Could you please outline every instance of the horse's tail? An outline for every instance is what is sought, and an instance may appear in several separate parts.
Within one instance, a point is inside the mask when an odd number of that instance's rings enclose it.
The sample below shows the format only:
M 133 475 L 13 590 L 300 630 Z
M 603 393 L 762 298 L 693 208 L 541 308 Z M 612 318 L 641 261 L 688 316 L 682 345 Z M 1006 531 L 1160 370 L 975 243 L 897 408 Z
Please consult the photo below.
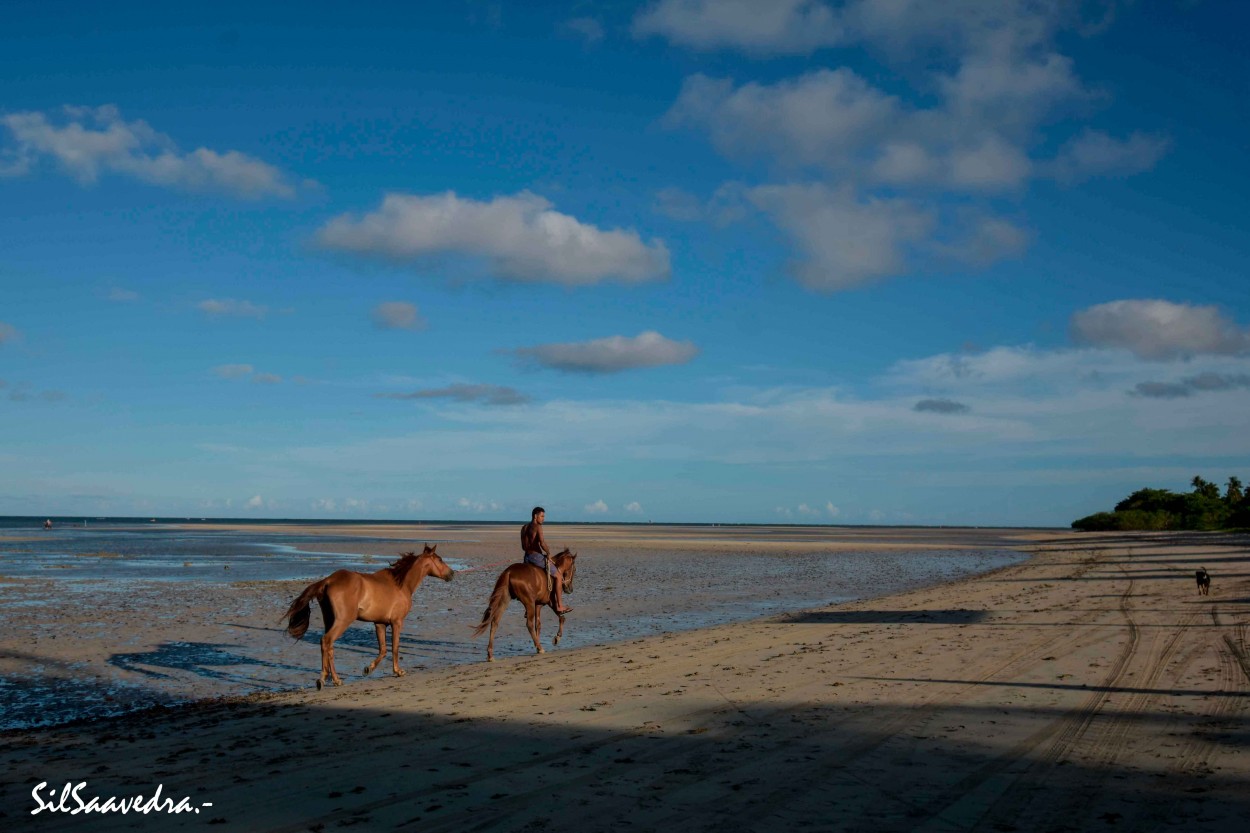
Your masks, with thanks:
M 322 579 L 309 585 L 291 605 L 282 618 L 290 620 L 286 631 L 291 637 L 297 640 L 302 638 L 308 629 L 311 616 L 311 604 L 315 599 L 319 599 L 324 591 L 326 579 Z M 327 631 L 332 623 L 326 622 Z
M 473 630 L 472 636 L 477 637 L 487 629 L 492 623 L 499 620 L 508 604 L 509 598 L 508 584 L 509 580 L 508 571 L 504 571 L 498 579 L 495 585 L 481 621 Z

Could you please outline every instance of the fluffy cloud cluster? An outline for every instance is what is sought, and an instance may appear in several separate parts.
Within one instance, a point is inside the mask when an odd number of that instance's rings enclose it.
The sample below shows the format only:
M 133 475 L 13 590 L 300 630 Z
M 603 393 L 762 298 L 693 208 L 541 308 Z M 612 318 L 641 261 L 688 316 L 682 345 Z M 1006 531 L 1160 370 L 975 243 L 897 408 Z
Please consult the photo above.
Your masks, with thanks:
M 1250 352 L 1250 330 L 1240 328 L 1217 307 L 1192 305 L 1161 300 L 1148 299 L 1144 300 L 1120 300 L 1092 307 L 1077 313 L 1071 318 L 1071 330 L 1075 341 L 1093 346 L 1125 349 L 1144 359 L 1164 361 L 1205 354 L 1220 355 L 1240 355 Z
M 49 160 L 83 185 L 95 183 L 103 174 L 125 175 L 149 184 L 198 191 L 218 191 L 250 200 L 270 197 L 293 198 L 297 190 L 286 175 L 274 166 L 237 151 L 220 152 L 202 147 L 185 153 L 170 137 L 157 131 L 141 120 L 126 122 L 116 107 L 109 105 L 95 108 L 66 107 L 57 115 L 30 111 L 0 115 L 0 123 L 8 132 L 13 142 L 0 150 L 7 161 L 0 161 L 0 172 L 13 177 L 31 172 L 41 160 Z
M 671 340 L 654 331 L 646 331 L 635 337 L 615 336 L 579 343 L 555 343 L 515 349 L 514 354 L 522 359 L 557 370 L 586 373 L 612 373 L 635 368 L 685 364 L 697 355 L 698 349 L 693 343 Z
M 325 248 L 404 260 L 449 253 L 484 258 L 497 278 L 519 281 L 544 281 L 572 286 L 596 284 L 608 280 L 636 283 L 667 278 L 670 272 L 669 251 L 658 239 L 646 244 L 634 230 L 603 230 L 552 209 L 550 201 L 528 192 L 481 201 L 446 193 L 431 195 L 387 194 L 378 210 L 362 216 L 342 215 L 329 221 L 318 233 L 318 240 Z
M 837 4 L 815 0 L 778 0 L 767 5 L 740 0 L 659 0 L 642 10 L 633 23 L 637 37 L 659 36 L 687 48 L 739 50 L 756 57 L 811 53 L 821 48 L 863 46 L 890 66 L 904 66 L 918 54 L 929 56 L 927 75 L 917 75 L 912 65 L 887 89 L 847 66 L 828 66 L 776 81 L 745 81 L 695 74 L 687 78 L 664 123 L 704 131 L 720 154 L 745 165 L 762 164 L 767 176 L 783 175 L 787 182 L 742 189 L 745 203 L 765 212 L 797 249 L 791 273 L 810 289 L 834 292 L 900 274 L 931 261 L 984 266 L 1023 251 L 1030 237 L 1021 225 L 1003 214 L 1002 200 L 1017 196 L 1036 177 L 1076 183 L 1094 176 L 1126 176 L 1151 169 L 1169 149 L 1167 138 L 1138 131 L 1123 139 L 1088 127 L 1069 138 L 1049 136 L 1058 115 L 1069 115 L 1100 96 L 1080 80 L 1071 59 L 1055 50 L 1055 36 L 1063 29 L 1089 26 L 1076 6 L 1027 0 L 928 2 L 924 0 L 852 0 Z M 709 212 L 678 189 L 665 189 L 658 206 L 671 216 L 697 220 Z M 1038 154 L 1051 144 L 1062 146 L 1050 159 Z

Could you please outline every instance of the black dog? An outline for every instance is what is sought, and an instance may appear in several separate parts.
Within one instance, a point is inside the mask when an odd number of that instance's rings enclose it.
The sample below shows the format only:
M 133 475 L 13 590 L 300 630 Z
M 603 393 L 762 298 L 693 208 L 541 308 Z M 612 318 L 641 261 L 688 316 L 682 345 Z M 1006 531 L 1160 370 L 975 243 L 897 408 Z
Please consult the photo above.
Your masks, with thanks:
M 1208 572 L 1203 568 L 1199 568 L 1195 574 L 1198 591 L 1200 595 L 1209 595 L 1210 589 L 1211 578 Z

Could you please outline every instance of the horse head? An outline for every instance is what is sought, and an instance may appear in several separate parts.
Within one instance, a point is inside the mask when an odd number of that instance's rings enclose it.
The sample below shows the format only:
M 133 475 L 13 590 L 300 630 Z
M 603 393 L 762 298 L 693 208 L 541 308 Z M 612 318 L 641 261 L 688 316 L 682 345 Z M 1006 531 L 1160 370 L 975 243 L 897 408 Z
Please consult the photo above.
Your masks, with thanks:
M 573 585 L 576 568 L 576 561 L 577 553 L 572 552 L 566 547 L 563 551 L 557 554 L 554 558 L 563 575 L 562 590 L 566 593 L 571 593 L 573 590 Z
M 426 544 L 420 559 L 427 560 L 426 570 L 427 574 L 435 576 L 446 581 L 450 581 L 454 578 L 455 572 L 436 552 L 437 543 L 433 546 Z

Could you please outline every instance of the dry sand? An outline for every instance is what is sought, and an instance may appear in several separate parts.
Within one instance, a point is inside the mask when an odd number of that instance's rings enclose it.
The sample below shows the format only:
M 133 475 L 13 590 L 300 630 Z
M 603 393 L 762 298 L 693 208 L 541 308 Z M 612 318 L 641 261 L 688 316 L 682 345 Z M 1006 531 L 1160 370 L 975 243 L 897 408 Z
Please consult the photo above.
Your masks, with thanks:
M 977 831 L 1144 830 L 1244 831 L 1250 823 L 1250 669 L 1246 639 L 1250 616 L 1250 557 L 1245 536 L 1143 534 L 1060 536 L 1038 542 L 1030 562 L 966 581 L 834 607 L 614 644 L 418 672 L 331 689 L 264 695 L 0 737 L 0 819 L 7 829 L 193 829 L 321 831 L 353 826 L 366 830 L 840 830 Z M 212 805 L 197 815 L 31 815 L 33 786 L 84 782 L 82 798 L 152 792 Z M 1202 564 L 1214 575 L 1212 596 L 1197 597 L 1191 572 Z

